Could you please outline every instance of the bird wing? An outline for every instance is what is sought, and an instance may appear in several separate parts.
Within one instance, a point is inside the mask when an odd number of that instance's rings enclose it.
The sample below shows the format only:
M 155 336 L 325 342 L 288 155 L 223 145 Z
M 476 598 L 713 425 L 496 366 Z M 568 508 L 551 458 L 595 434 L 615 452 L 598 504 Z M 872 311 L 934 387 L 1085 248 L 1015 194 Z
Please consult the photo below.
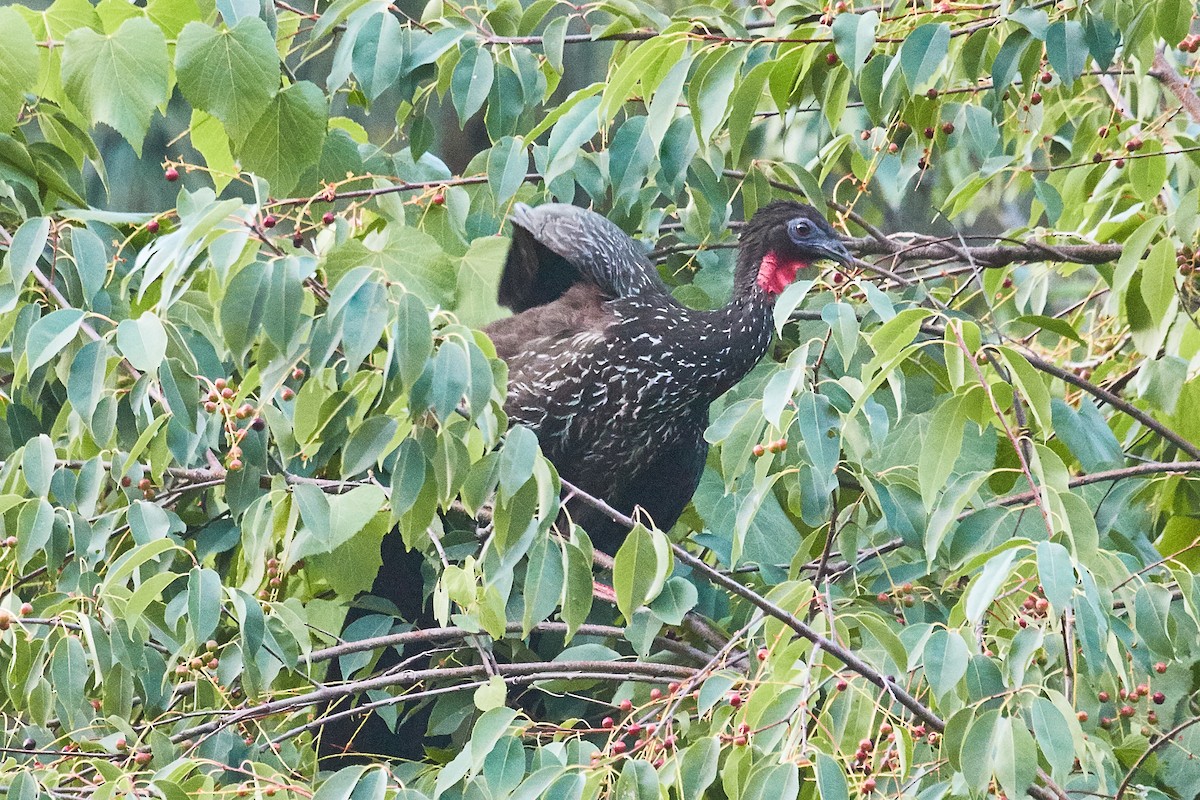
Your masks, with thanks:
M 606 299 L 628 297 L 650 291 L 667 292 L 653 264 L 635 241 L 614 224 L 595 212 L 566 204 L 551 203 L 533 207 L 517 203 L 510 217 L 513 224 L 513 240 L 499 284 L 498 298 L 500 303 L 518 313 L 556 301 L 575 285 L 584 284 L 595 286 Z

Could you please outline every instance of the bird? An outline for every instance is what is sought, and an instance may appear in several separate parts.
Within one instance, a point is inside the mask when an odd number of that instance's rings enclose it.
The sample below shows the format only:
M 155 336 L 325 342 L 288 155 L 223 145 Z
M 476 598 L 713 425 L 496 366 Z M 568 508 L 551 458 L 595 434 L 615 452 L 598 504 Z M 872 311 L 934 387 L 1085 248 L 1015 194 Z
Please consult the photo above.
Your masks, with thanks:
M 514 313 L 484 327 L 509 371 L 504 409 L 511 425 L 523 425 L 535 432 L 543 452 L 566 481 L 629 516 L 639 508 L 659 530 L 669 530 L 687 506 L 703 472 L 708 446 L 704 437 L 710 405 L 743 378 L 761 359 L 770 345 L 774 302 L 800 272 L 825 259 L 849 266 L 853 258 L 828 221 L 810 205 L 778 199 L 759 208 L 741 230 L 730 302 L 712 311 L 689 308 L 676 300 L 643 250 L 617 226 L 598 213 L 568 204 L 515 205 L 510 217 L 514 237 L 498 285 L 498 302 Z M 587 531 L 597 549 L 614 555 L 628 531 L 603 513 L 577 500 L 568 500 L 569 517 Z

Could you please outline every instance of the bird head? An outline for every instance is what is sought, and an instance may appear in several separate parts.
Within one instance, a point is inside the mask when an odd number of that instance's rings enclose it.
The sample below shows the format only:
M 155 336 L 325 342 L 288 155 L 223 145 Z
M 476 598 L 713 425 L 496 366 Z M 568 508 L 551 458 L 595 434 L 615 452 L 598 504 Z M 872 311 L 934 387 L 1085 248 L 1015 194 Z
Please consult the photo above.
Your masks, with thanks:
M 838 235 L 822 215 L 809 205 L 791 201 L 774 201 L 759 209 L 746 224 L 742 234 L 742 252 L 752 260 L 749 266 L 756 270 L 755 282 L 759 288 L 770 295 L 778 295 L 794 280 L 798 272 L 822 260 L 832 260 L 844 266 L 852 263 L 852 257 Z

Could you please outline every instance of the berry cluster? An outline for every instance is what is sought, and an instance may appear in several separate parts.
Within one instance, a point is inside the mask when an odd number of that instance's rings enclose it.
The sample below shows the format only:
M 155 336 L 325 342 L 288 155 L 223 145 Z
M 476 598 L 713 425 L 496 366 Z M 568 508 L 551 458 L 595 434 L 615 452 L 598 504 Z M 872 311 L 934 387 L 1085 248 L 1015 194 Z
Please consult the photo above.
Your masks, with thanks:
M 183 677 L 194 671 L 198 672 L 203 670 L 214 671 L 219 667 L 220 663 L 216 653 L 219 646 L 218 642 L 214 640 L 207 640 L 204 652 L 178 664 L 175 669 L 175 675 Z
M 227 454 L 225 466 L 228 471 L 239 471 L 243 465 L 240 443 L 248 430 L 259 431 L 265 430 L 266 424 L 253 405 L 247 402 L 235 406 L 234 402 L 238 394 L 238 387 L 229 379 L 222 377 L 213 381 L 209 391 L 201 400 L 206 413 L 221 413 L 230 447 Z M 239 421 L 250 420 L 246 426 L 239 428 Z
M 1194 34 L 1190 34 L 1179 42 L 1177 46 L 1179 50 L 1190 53 L 1196 53 L 1200 48 L 1200 35 Z
M 1163 705 L 1167 696 L 1161 691 L 1151 691 L 1148 677 L 1146 682 L 1140 683 L 1127 691 L 1123 686 L 1117 689 L 1115 703 L 1110 692 L 1103 689 L 1097 693 L 1097 699 L 1116 715 L 1112 716 L 1100 716 L 1099 727 L 1107 731 L 1122 720 L 1130 720 L 1138 714 L 1137 703 L 1144 698 L 1149 698 L 1154 705 Z M 1156 725 L 1159 720 L 1156 710 L 1150 708 L 1145 714 L 1146 725 Z M 1158 661 L 1153 667 L 1154 673 L 1163 674 L 1167 671 L 1167 663 Z M 1081 722 L 1087 720 L 1087 713 L 1082 711 L 1077 715 Z M 1148 737 L 1152 731 L 1143 725 L 1141 733 Z
M 787 439 L 782 437 L 765 444 L 757 444 L 752 448 L 752 452 L 755 457 L 761 457 L 768 453 L 779 453 L 786 450 L 788 443 Z
M 914 585 L 910 582 L 905 582 L 904 584 L 893 588 L 891 592 L 881 592 L 876 596 L 879 603 L 886 604 L 895 603 L 897 602 L 907 608 L 913 607 L 917 601 Z
M 900 753 L 896 743 L 897 735 L 892 725 L 884 721 L 879 727 L 876 736 L 861 739 L 852 760 L 852 770 L 865 776 L 860 785 L 860 795 L 865 797 L 876 790 L 876 779 L 874 775 L 884 770 L 896 772 L 900 769 Z M 928 740 L 932 743 L 936 742 L 937 733 L 927 734 L 925 725 L 917 725 L 912 728 L 913 740 L 919 740 L 928 736 Z
M 1020 611 L 1016 616 L 1015 621 L 1020 628 L 1026 628 L 1031 620 L 1040 620 L 1046 618 L 1051 605 L 1044 596 L 1041 585 L 1039 585 L 1035 593 L 1030 593 L 1022 602 Z
M 1200 269 L 1200 253 L 1190 246 L 1184 246 L 1176 253 L 1176 261 L 1178 269 L 1181 274 L 1188 275 Z

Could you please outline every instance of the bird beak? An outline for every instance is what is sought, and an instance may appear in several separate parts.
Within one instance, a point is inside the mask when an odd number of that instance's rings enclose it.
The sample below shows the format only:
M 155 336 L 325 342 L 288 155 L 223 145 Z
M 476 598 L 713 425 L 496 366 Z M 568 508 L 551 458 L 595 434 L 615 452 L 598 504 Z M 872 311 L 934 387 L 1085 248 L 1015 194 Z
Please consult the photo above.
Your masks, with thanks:
M 834 261 L 843 266 L 850 267 L 853 263 L 855 259 L 840 239 L 828 239 L 818 244 L 818 248 L 822 255 L 824 257 Z

